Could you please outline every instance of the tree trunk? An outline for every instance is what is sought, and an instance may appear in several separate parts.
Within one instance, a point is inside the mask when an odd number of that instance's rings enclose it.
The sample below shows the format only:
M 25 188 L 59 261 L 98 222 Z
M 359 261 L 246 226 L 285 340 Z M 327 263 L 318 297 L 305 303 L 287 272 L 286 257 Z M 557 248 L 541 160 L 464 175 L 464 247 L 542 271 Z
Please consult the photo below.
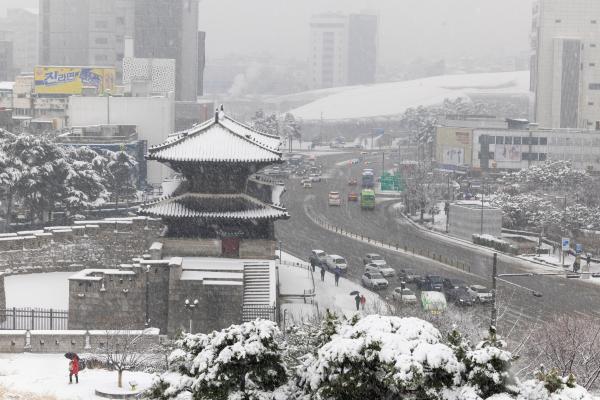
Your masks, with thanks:
M 13 198 L 12 189 L 9 188 L 6 195 L 6 207 L 7 211 L 6 216 L 6 232 L 10 231 L 10 225 L 12 221 L 12 206 Z
M 118 372 L 118 387 L 121 388 L 122 388 L 122 376 L 123 372 L 124 371 L 120 370 Z

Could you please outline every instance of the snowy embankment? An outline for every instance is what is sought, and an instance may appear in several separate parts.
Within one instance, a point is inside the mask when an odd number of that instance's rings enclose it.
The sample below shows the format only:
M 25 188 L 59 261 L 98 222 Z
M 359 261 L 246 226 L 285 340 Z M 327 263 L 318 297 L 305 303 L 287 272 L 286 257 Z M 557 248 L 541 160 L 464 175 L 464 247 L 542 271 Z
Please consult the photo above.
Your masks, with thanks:
M 290 265 L 286 263 L 308 266 L 306 262 L 290 254 L 282 252 L 282 260 L 285 264 L 279 265 L 280 294 L 301 295 L 313 289 L 313 276 L 315 293 L 314 304 L 310 304 L 310 299 L 305 304 L 300 298 L 295 301 L 282 304 L 282 310 L 287 310 L 287 315 L 298 321 L 304 318 L 309 318 L 319 312 L 323 313 L 326 309 L 342 313 L 347 316 L 353 315 L 356 311 L 355 299 L 349 292 L 357 291 L 365 296 L 366 300 L 365 307 L 369 309 L 382 302 L 381 296 L 341 276 L 337 287 L 335 284 L 334 274 L 326 272 L 324 281 L 321 281 L 320 268 L 316 268 L 311 278 L 311 270 L 304 267 Z
M 79 373 L 79 384 L 69 384 L 68 367 L 68 361 L 63 354 L 26 354 L 0 354 L 0 385 L 6 388 L 8 392 L 28 392 L 42 395 L 53 396 L 61 400 L 96 400 L 102 398 L 95 395 L 95 390 L 100 389 L 113 393 L 126 392 L 130 387 L 130 383 L 137 383 L 139 389 L 148 388 L 152 381 L 152 374 L 140 372 L 125 372 L 123 376 L 123 389 L 117 389 L 117 372 L 95 369 L 85 369 Z M 6 397 L 10 399 L 14 397 Z

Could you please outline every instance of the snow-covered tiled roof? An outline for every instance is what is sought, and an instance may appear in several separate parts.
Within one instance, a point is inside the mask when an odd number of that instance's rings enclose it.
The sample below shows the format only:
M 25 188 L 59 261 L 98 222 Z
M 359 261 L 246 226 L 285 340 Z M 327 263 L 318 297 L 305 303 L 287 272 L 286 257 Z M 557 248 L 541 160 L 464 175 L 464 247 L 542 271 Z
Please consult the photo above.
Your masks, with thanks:
M 148 149 L 147 159 L 161 161 L 188 162 L 275 162 L 281 160 L 282 154 L 279 150 L 281 143 L 280 137 L 257 131 L 236 121 L 220 112 L 218 117 L 184 131 L 170 135 L 165 142 Z
M 165 198 L 140 206 L 139 211 L 141 214 L 161 217 L 182 218 L 230 219 L 276 219 L 290 217 L 285 209 L 271 205 L 265 204 L 254 198 L 245 194 L 208 194 L 186 193 L 179 196 L 170 198 Z

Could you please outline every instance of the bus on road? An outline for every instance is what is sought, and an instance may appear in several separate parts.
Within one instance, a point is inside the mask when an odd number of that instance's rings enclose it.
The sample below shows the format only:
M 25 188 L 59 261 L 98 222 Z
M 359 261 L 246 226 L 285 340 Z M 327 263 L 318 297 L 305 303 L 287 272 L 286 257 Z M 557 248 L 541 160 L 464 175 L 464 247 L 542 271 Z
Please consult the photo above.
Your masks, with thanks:
M 374 173 L 372 169 L 364 169 L 362 175 L 362 179 L 361 183 L 363 188 L 373 188 L 375 183 Z
M 373 210 L 375 207 L 375 192 L 371 189 L 364 189 L 361 191 L 360 200 L 360 205 L 362 209 L 368 209 Z

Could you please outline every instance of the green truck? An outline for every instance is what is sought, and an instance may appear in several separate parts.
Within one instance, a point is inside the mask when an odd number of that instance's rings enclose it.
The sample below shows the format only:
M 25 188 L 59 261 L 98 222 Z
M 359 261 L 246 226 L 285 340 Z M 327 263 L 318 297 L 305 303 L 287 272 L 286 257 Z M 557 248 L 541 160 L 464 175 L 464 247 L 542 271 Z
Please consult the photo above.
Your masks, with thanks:
M 360 205 L 362 209 L 368 209 L 373 210 L 375 207 L 375 192 L 371 189 L 364 189 L 361 191 L 360 198 Z

